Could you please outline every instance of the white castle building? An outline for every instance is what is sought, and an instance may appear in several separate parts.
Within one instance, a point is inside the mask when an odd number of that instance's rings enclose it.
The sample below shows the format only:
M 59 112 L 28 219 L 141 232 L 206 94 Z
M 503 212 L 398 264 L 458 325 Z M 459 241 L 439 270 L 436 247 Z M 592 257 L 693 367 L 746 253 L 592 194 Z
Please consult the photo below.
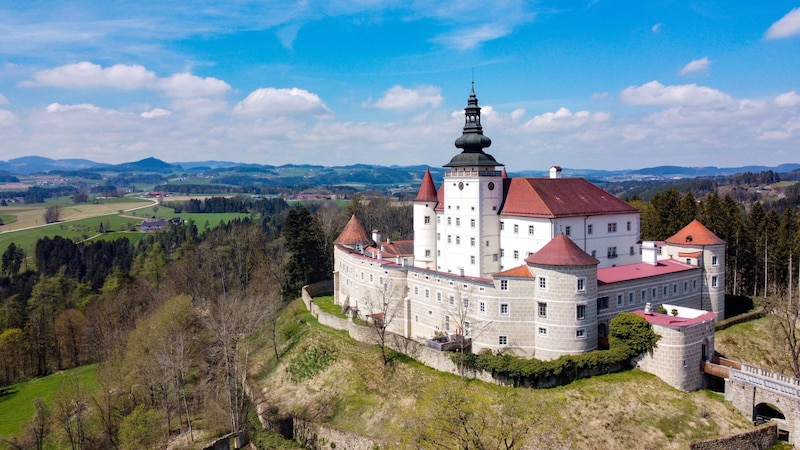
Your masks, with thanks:
M 610 320 L 620 312 L 644 309 L 646 303 L 712 311 L 711 336 L 701 336 L 705 348 L 696 354 L 696 366 L 713 351 L 713 318 L 724 316 L 725 243 L 696 220 L 664 242 L 640 241 L 640 211 L 582 178 L 562 178 L 561 167 L 552 167 L 548 178 L 508 178 L 502 164 L 484 150 L 492 143 L 483 133 L 478 102 L 473 89 L 467 103 L 463 133 L 454 143 L 462 151 L 443 166 L 449 169 L 438 189 L 427 170 L 413 204 L 414 241 L 384 242 L 376 231 L 370 237 L 354 215 L 335 243 L 334 289 L 336 303 L 364 315 L 384 317 L 391 331 L 422 342 L 443 334 L 461 334 L 471 338 L 474 353 L 484 349 L 514 353 L 520 356 L 547 359 L 594 350 L 605 342 Z

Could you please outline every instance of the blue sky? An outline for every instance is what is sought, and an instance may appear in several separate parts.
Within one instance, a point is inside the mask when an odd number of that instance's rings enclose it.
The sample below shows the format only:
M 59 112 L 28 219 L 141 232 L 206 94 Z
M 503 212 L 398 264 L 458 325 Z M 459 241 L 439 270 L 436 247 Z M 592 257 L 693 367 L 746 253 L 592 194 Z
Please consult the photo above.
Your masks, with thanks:
M 444 165 L 457 151 L 453 144 L 463 125 L 463 112 L 473 79 L 482 110 L 484 131 L 494 142 L 488 151 L 511 171 L 551 167 L 618 169 L 668 165 L 729 167 L 753 164 L 773 165 L 800 161 L 800 2 L 710 1 L 519 1 L 469 2 L 366 0 L 322 1 L 40 1 L 0 3 L 0 160 L 30 155 L 119 163 L 154 156 L 169 162 L 219 160 L 267 164 L 308 163 L 330 165 L 359 163 Z

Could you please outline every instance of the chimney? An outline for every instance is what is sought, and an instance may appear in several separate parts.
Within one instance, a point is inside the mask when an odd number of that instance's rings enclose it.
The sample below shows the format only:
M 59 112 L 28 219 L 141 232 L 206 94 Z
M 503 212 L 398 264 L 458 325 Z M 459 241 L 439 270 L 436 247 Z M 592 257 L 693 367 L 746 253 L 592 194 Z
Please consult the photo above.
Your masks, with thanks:
M 562 168 L 559 166 L 552 166 L 550 169 L 550 178 L 553 179 L 557 179 L 562 177 Z
M 373 229 L 372 232 L 372 240 L 376 243 L 380 242 L 381 240 L 381 235 L 378 229 Z
M 657 243 L 653 241 L 643 241 L 641 251 L 642 249 L 642 262 L 655 266 L 659 265 L 658 264 L 658 255 L 659 251 Z

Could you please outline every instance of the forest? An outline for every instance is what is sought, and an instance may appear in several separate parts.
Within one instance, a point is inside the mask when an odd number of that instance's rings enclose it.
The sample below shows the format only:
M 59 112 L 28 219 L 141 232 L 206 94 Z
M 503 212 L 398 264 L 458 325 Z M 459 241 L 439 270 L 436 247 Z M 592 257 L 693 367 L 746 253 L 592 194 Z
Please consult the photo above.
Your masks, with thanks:
M 219 435 L 246 427 L 248 404 L 244 393 L 251 342 L 248 337 L 257 332 L 275 337 L 275 317 L 286 302 L 297 297 L 302 285 L 330 277 L 333 242 L 351 215 L 356 214 L 366 229 L 379 229 L 394 240 L 412 238 L 412 207 L 383 196 L 358 194 L 344 208 L 333 202 L 313 202 L 292 206 L 282 201 L 267 201 L 253 217 L 220 225 L 201 234 L 193 222 L 171 225 L 164 231 L 150 235 L 133 246 L 125 239 L 107 242 L 77 243 L 67 239 L 50 238 L 39 241 L 32 256 L 13 243 L 3 252 L 0 282 L 0 386 L 96 362 L 99 389 L 91 394 L 75 389 L 65 393 L 70 401 L 57 402 L 50 410 L 41 407 L 25 432 L 10 443 L 18 448 L 37 448 L 56 439 L 75 448 L 139 448 L 144 435 L 161 444 L 172 433 L 189 433 L 201 427 Z M 656 194 L 647 202 L 636 196 L 627 200 L 641 210 L 641 239 L 658 240 L 667 238 L 696 218 L 728 243 L 726 285 L 728 293 L 746 296 L 767 296 L 785 291 L 789 285 L 790 260 L 796 265 L 800 249 L 797 206 L 754 202 L 746 207 L 728 195 L 721 198 L 714 192 L 697 199 L 693 193 L 669 189 Z M 206 210 L 250 208 L 243 199 L 210 200 L 188 204 L 191 209 Z

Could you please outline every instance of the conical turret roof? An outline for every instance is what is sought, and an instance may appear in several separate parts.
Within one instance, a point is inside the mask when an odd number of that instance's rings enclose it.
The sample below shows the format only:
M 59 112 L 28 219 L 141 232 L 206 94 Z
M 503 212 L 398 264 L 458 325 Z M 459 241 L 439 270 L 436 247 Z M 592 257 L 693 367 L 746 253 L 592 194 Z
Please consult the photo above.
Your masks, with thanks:
M 416 202 L 431 202 L 436 203 L 438 200 L 437 195 L 437 191 L 434 183 L 429 169 L 426 169 L 420 188 L 416 197 L 414 200 Z
M 334 242 L 335 245 L 353 246 L 359 246 L 357 245 L 366 246 L 372 244 L 372 240 L 368 236 L 363 226 L 354 214 L 350 219 L 340 234 Z
M 697 220 L 694 220 L 677 233 L 665 241 L 668 243 L 678 245 L 691 245 L 696 246 L 725 244 L 725 242 Z
M 564 234 L 558 234 L 549 242 L 537 252 L 524 259 L 526 263 L 536 265 L 563 266 L 586 266 L 599 264 L 599 261 L 585 252 Z

